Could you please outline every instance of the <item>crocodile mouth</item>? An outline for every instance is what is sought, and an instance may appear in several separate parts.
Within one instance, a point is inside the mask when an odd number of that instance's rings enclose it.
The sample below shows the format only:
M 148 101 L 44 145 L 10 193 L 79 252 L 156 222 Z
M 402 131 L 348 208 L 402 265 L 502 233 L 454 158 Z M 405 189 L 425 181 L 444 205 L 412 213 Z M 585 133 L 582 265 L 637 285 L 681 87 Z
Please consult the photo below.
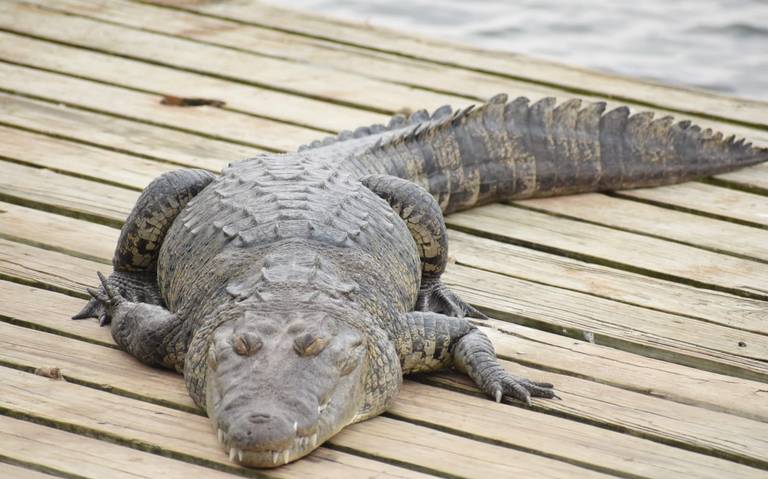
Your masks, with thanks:
M 319 444 L 317 431 L 310 435 L 297 435 L 292 439 L 288 445 L 282 448 L 266 449 L 241 448 L 233 444 L 226 432 L 219 427 L 217 433 L 219 441 L 224 447 L 227 452 L 230 460 L 244 466 L 263 468 L 278 467 L 293 461 L 313 451 Z M 297 424 L 294 422 L 294 429 L 297 430 Z

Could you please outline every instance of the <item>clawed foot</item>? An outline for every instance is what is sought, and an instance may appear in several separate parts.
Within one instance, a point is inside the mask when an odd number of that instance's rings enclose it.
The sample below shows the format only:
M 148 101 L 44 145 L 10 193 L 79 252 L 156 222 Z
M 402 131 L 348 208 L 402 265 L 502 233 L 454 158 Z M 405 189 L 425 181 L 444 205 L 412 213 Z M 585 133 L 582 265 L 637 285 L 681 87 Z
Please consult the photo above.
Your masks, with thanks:
M 514 398 L 531 406 L 531 398 L 536 397 L 561 400 L 556 394 L 551 383 L 537 382 L 507 374 L 505 374 L 502 378 L 489 384 L 487 388 L 486 392 L 498 402 L 501 402 L 502 397 L 507 396 Z
M 440 281 L 434 281 L 434 282 L 422 284 L 417 301 L 415 309 L 418 311 L 433 312 L 459 318 L 468 317 L 479 319 L 490 319 L 484 314 L 463 300 Z
M 92 297 L 83 309 L 77 314 L 72 317 L 72 319 L 98 318 L 100 326 L 104 326 L 110 324 L 116 308 L 125 301 L 118 289 L 109 284 L 109 283 L 102 273 L 96 272 L 102 285 L 99 289 L 88 288 L 87 291 Z

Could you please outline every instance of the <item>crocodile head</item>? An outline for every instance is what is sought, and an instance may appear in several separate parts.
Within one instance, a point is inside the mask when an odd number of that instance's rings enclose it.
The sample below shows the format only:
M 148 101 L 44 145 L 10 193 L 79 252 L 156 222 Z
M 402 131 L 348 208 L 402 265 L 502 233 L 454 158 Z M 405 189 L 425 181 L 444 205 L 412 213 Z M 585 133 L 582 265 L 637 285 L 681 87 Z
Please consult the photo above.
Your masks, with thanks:
M 334 309 L 327 311 L 297 312 L 295 303 L 291 308 L 281 308 L 268 311 L 247 308 L 215 328 L 208 343 L 205 389 L 205 408 L 231 460 L 248 467 L 276 467 L 306 455 L 358 417 L 365 403 L 365 384 L 369 358 L 367 337 L 349 321 L 350 312 Z

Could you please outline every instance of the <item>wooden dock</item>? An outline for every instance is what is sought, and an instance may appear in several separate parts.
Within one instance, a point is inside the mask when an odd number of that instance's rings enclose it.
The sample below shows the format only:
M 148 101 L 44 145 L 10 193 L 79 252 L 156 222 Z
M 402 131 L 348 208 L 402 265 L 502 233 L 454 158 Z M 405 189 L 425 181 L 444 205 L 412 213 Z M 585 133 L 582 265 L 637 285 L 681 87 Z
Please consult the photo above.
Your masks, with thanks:
M 768 165 L 672 187 L 491 205 L 449 217 L 452 262 L 447 278 L 464 296 L 496 318 L 486 329 L 509 371 L 556 384 L 563 401 L 534 400 L 533 408 L 489 402 L 463 377 L 449 373 L 409 378 L 391 412 L 348 428 L 306 459 L 266 473 L 235 467 L 220 448 L 206 418 L 195 410 L 179 375 L 143 366 L 115 347 L 107 328 L 67 318 L 83 306 L 86 286 L 94 286 L 97 270 L 107 272 L 120 226 L 142 188 L 163 171 L 188 166 L 218 170 L 228 162 L 266 151 L 284 151 L 336 131 L 385 121 L 396 111 L 475 103 L 502 91 L 514 96 L 600 99 L 683 118 L 768 146 L 768 104 L 667 87 L 567 67 L 515 55 L 494 53 L 292 12 L 250 1 L 192 1 L 6 0 L 0 3 L 0 478 L 204 478 L 246 477 L 301 478 L 437 477 L 506 478 L 767 478 L 768 470 Z M 164 96 L 211 98 L 226 105 L 185 108 L 161 104 Z M 59 368 L 63 381 L 31 373 Z

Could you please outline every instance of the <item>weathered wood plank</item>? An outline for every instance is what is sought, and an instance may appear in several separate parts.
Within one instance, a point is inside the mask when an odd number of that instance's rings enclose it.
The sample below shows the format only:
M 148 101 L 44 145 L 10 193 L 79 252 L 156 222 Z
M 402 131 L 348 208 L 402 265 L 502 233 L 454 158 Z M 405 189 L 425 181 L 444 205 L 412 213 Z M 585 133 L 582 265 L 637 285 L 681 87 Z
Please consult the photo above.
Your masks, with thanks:
M 525 367 L 503 360 L 504 367 L 513 374 L 555 384 L 562 401 L 537 401 L 536 408 L 557 415 L 571 418 L 687 449 L 740 462 L 764 469 L 768 468 L 768 442 L 765 438 L 765 422 L 735 419 L 728 414 L 714 414 L 707 410 L 666 401 L 646 395 L 610 387 L 586 380 Z M 419 377 L 419 380 L 431 385 L 438 385 L 475 394 L 479 391 L 469 378 L 459 373 L 445 371 Z M 729 423 L 728 430 L 723 429 L 723 423 Z
M 33 205 L 37 208 L 41 207 L 50 211 L 64 212 L 70 216 L 82 217 L 119 227 L 129 213 L 139 194 L 135 191 L 60 174 L 49 170 L 30 167 L 13 163 L 0 161 L 0 199 L 26 205 Z
M 33 166 L 71 174 L 99 182 L 106 182 L 140 191 L 154 178 L 165 172 L 179 168 L 178 165 L 149 160 L 117 152 L 72 142 L 68 142 L 61 139 L 17 129 L 0 126 L 0 156 Z
M 747 224 L 768 229 L 768 197 L 736 190 L 700 183 L 688 183 L 684 184 L 653 188 L 623 191 L 615 193 L 620 197 L 639 199 L 657 204 L 670 205 L 686 211 L 698 212 L 732 220 L 738 220 Z
M 585 194 L 561 198 L 536 199 L 516 202 L 517 205 L 574 219 L 660 238 L 673 240 L 714 251 L 734 254 L 751 259 L 757 259 L 768 261 L 768 231 L 659 207 L 600 194 Z M 730 194 L 728 189 L 718 188 L 713 194 L 713 203 L 721 205 Z M 694 183 L 693 188 L 699 188 Z
M 638 270 L 664 278 L 742 295 L 753 295 L 761 298 L 766 296 L 765 286 L 768 282 L 768 270 L 764 264 L 724 255 L 644 236 L 505 205 L 494 204 L 451 215 L 446 218 L 446 222 L 453 227 L 496 239 L 533 245 L 566 255 L 588 258 L 593 262 L 606 262 L 623 269 Z
M 112 55 L 86 50 L 4 32 L 0 34 L 0 58 L 6 61 L 42 68 L 157 94 L 181 97 L 206 98 L 225 101 L 224 109 L 250 114 L 319 130 L 332 131 L 386 121 L 388 116 L 382 114 L 274 91 L 199 74 L 182 71 Z M 8 15 L 6 24 L 0 15 L 0 25 L 4 28 L 15 25 L 16 31 L 28 34 L 42 34 L 52 31 L 44 24 L 30 19 L 18 26 Z M 47 19 L 56 24 L 59 38 L 65 33 L 61 29 L 71 17 Z M 107 37 L 90 36 L 91 40 L 99 38 L 107 45 L 116 44 Z M 16 16 L 15 20 L 28 18 Z M 318 136 L 325 134 L 319 131 Z
M 126 49 L 121 52 L 130 56 L 130 51 L 139 48 L 145 56 L 151 54 L 154 61 L 183 70 L 209 74 L 255 86 L 383 113 L 391 113 L 416 104 L 435 109 L 445 103 L 455 101 L 456 97 L 389 83 L 373 79 L 289 61 L 257 55 L 235 50 L 108 24 L 84 18 L 70 17 L 52 11 L 53 4 L 49 2 L 39 2 L 35 5 L 10 2 L 2 2 L 0 17 L 8 18 L 3 27 L 13 31 L 40 33 L 51 39 L 64 32 L 69 36 L 61 39 L 69 43 L 87 45 L 99 37 L 110 40 L 111 51 L 116 53 L 115 46 L 124 45 Z M 56 29 L 39 30 L 34 23 L 49 23 L 53 21 L 57 25 Z M 81 41 L 75 37 L 79 32 Z
M 388 52 L 397 57 L 416 58 L 423 61 L 490 73 L 506 78 L 515 78 L 534 83 L 635 101 L 704 115 L 721 117 L 728 120 L 763 126 L 768 125 L 765 113 L 766 103 L 733 98 L 706 92 L 661 85 L 577 68 L 515 54 L 491 52 L 465 45 L 409 35 L 401 31 L 395 31 L 303 13 L 257 2 L 187 2 L 156 0 L 156 3 L 165 3 L 219 17 L 290 33 L 300 34 L 310 38 L 327 40 L 371 50 Z
M 741 297 L 685 285 L 548 253 L 450 230 L 449 235 L 449 249 L 451 257 L 459 264 L 502 274 L 512 277 L 563 288 L 656 310 L 694 318 L 759 333 L 768 334 L 768 310 L 764 301 Z
M 500 443 L 535 451 L 604 470 L 637 474 L 642 470 L 646 477 L 683 477 L 683 471 L 695 471 L 703 477 L 716 477 L 727 469 L 730 473 L 758 477 L 757 470 L 721 460 L 552 416 L 544 415 L 526 409 L 497 404 L 489 400 L 407 382 L 391 410 L 393 414 L 426 424 L 436 424 L 453 431 L 489 438 Z M 96 402 L 120 402 L 124 406 L 104 408 L 102 412 L 94 412 L 92 407 L 86 407 L 77 420 L 94 422 L 93 428 L 108 420 L 112 432 L 123 424 L 128 426 L 123 434 L 141 434 L 143 428 L 153 428 L 150 438 L 154 436 L 159 427 L 163 440 L 180 438 L 177 442 L 161 444 L 163 448 L 216 461 L 214 457 L 208 458 L 202 450 L 190 450 L 190 436 L 197 442 L 206 441 L 215 444 L 215 437 L 209 433 L 202 438 L 203 432 L 210 427 L 204 417 L 185 414 L 181 426 L 186 432 L 176 431 L 170 419 L 185 413 L 163 409 L 163 420 L 147 419 L 134 418 L 125 404 L 129 400 L 117 396 Z M 143 373 L 147 366 L 141 366 L 129 376 L 113 377 L 108 383 L 101 382 L 76 375 L 63 358 L 54 364 L 60 367 L 65 376 L 90 383 L 116 385 L 123 390 L 132 390 L 136 387 L 128 384 L 128 377 Z M 34 415 L 54 415 L 61 420 L 63 415 L 73 414 L 71 404 L 62 412 L 48 404 L 25 406 L 29 401 L 19 400 L 10 408 Z M 2 341 L 12 341 L 14 345 L 11 350 L 23 349 L 26 339 L 16 338 L 24 328 L 0 324 Z M 92 349 L 109 349 L 85 343 L 71 345 L 79 352 L 70 354 L 89 357 L 95 360 L 100 354 Z M 63 349 L 78 341 L 65 338 L 58 339 L 45 333 L 37 332 L 36 341 L 42 336 L 49 336 Z M 184 391 L 183 380 L 176 376 L 163 388 Z M 198 417 L 200 433 L 191 434 L 187 428 L 193 417 Z M 84 397 L 89 393 L 83 392 L 78 395 L 78 407 L 88 402 Z M 19 365 L 17 357 L 6 358 L 0 349 L 0 358 Z M 141 404 L 142 411 L 152 410 L 157 406 Z M 148 397 L 164 394 L 164 391 L 153 390 Z M 30 364 L 27 358 L 26 367 L 42 363 L 40 358 Z M 367 422 L 354 426 L 364 432 Z M 222 461 L 226 461 L 223 452 L 217 451 L 212 456 L 220 455 Z M 127 411 L 128 417 L 114 411 Z M 99 420 L 99 414 L 105 414 L 107 419 Z M 488 424 L 497 424 L 498 428 L 488 428 Z M 144 442 L 149 439 L 132 436 Z M 36 408 L 33 414 L 29 410 L 30 406 Z M 47 397 L 54 394 L 50 390 Z
M 37 470 L 29 469 L 17 466 L 2 462 L 0 462 L 0 477 L 12 479 L 52 479 L 56 477 Z
M 80 220 L 0 201 L 0 237 L 11 240 L 63 252 L 67 254 L 111 265 L 111 260 L 119 234 L 119 229 L 87 221 Z
M 728 184 L 764 195 L 768 193 L 768 164 L 763 164 L 752 167 L 717 176 L 714 179 L 722 181 Z
M 82 299 L 67 295 L 12 282 L 0 279 L 0 319 L 15 324 L 20 324 L 28 328 L 37 329 L 61 335 L 116 348 L 109 329 L 97 327 L 95 321 L 85 320 L 68 320 L 67 318 L 82 308 L 84 303 Z M 112 356 L 112 360 L 124 356 Z
M 230 161 L 254 156 L 264 150 L 222 141 L 144 123 L 67 107 L 61 104 L 57 104 L 20 97 L 0 92 L 0 123 L 23 128 L 53 136 L 65 138 L 103 147 L 187 166 L 219 171 Z
M 471 268 L 457 266 L 450 269 L 445 280 L 471 302 L 480 306 L 491 316 L 510 321 L 572 336 L 651 357 L 711 371 L 768 383 L 768 341 L 761 335 L 615 302 L 555 288 L 546 287 L 504 276 Z
M 161 96 L 148 94 L 113 86 L 0 62 L 0 89 L 23 94 L 132 119 L 193 132 L 201 135 L 240 143 L 248 146 L 283 151 L 324 136 L 316 131 L 208 106 L 189 108 L 181 108 L 160 104 Z
M 242 476 L 157 455 L 41 425 L 0 415 L 0 454 L 21 462 L 38 465 L 71 477 L 101 479 L 105 477 L 119 479 L 153 478 L 186 479 L 190 477 L 202 477 L 216 479 L 234 478 Z M 312 477 L 328 479 L 365 476 L 427 479 L 432 476 L 335 451 L 322 450 L 306 460 L 266 473 L 260 473 L 265 477 L 283 478 Z M 109 433 L 107 422 L 104 433 Z
M 55 382 L 6 368 L 0 368 L 0 377 L 14 392 L 0 401 L 1 407 L 35 418 L 75 425 L 91 431 L 106 432 L 120 436 L 123 440 L 151 444 L 169 451 L 225 466 L 231 465 L 211 429 L 210 421 L 205 417 L 93 390 L 64 382 Z M 495 472 L 508 475 L 542 473 L 546 477 L 562 477 L 570 474 L 588 477 L 608 477 L 560 462 L 431 430 L 405 422 L 382 418 L 349 427 L 349 434 L 343 433 L 335 437 L 331 442 L 346 449 L 358 450 L 367 455 L 410 464 L 444 474 L 455 472 L 452 467 L 460 464 L 459 459 L 450 460 L 461 450 L 464 463 L 462 469 L 468 472 L 475 467 L 469 477 L 486 477 Z M 417 443 L 429 445 L 429 454 L 419 454 L 412 448 L 385 447 L 406 438 Z M 317 453 L 313 453 L 304 468 L 317 461 L 314 456 L 333 455 L 337 452 L 322 448 Z M 494 457 L 506 457 L 503 464 L 495 464 L 487 459 Z M 296 468 L 291 465 L 286 472 L 294 476 Z M 73 396 L 79 398 L 75 406 L 70 402 Z M 377 434 L 383 438 L 376 442 Z M 384 447 L 377 447 L 379 443 L 384 443 Z
M 46 250 L 0 238 L 0 277 L 7 278 L 13 278 L 28 284 L 85 298 L 89 297 L 85 288 L 94 286 L 97 271 L 101 271 L 106 274 L 111 272 L 111 266 L 58 252 Z

